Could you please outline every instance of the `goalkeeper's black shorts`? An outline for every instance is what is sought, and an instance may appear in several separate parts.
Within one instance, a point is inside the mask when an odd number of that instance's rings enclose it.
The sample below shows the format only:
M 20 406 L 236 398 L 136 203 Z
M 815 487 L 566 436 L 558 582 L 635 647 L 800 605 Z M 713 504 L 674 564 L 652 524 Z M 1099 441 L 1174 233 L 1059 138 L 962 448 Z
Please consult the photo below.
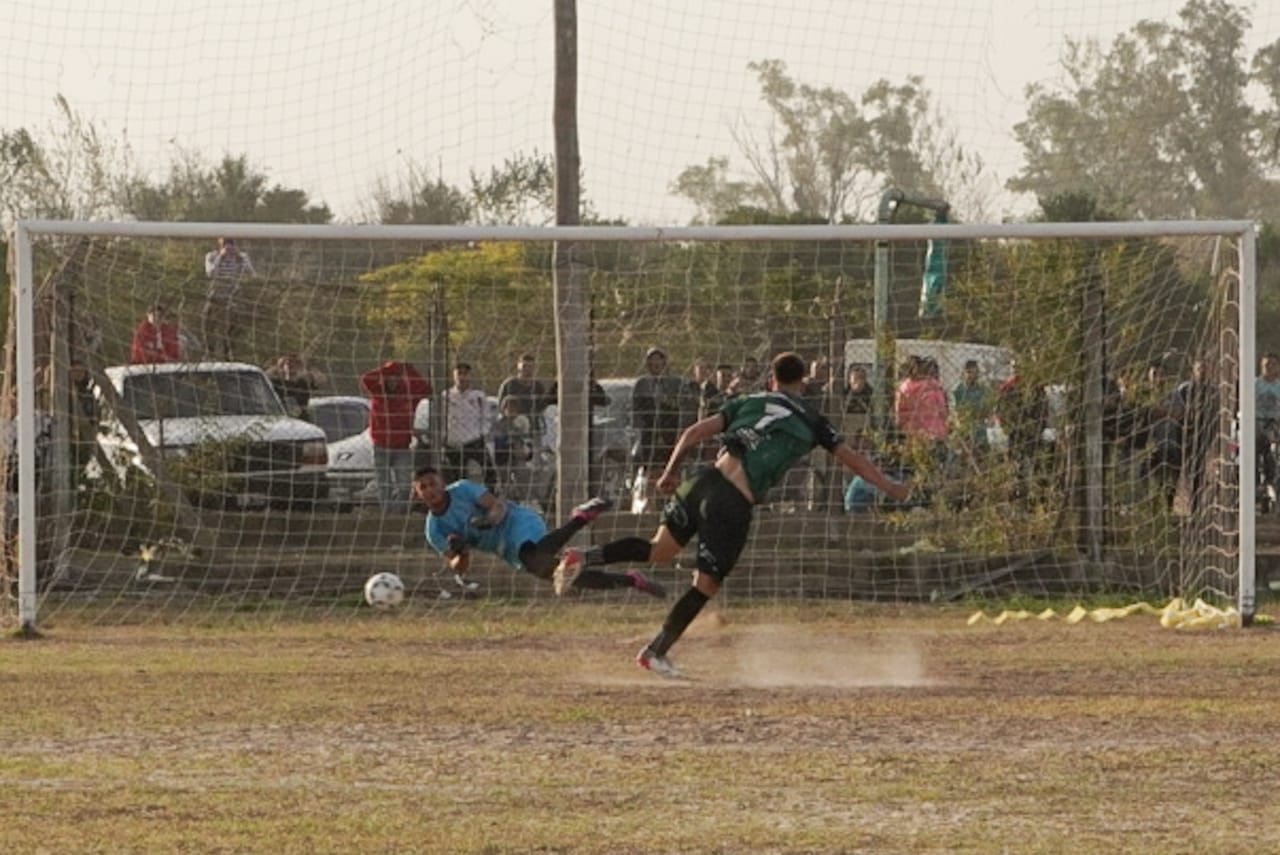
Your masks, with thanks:
M 698 569 L 721 582 L 731 572 L 746 542 L 753 515 L 753 504 L 717 469 L 708 467 L 680 485 L 664 510 L 662 522 L 682 547 L 696 534 L 699 540 L 696 559 Z

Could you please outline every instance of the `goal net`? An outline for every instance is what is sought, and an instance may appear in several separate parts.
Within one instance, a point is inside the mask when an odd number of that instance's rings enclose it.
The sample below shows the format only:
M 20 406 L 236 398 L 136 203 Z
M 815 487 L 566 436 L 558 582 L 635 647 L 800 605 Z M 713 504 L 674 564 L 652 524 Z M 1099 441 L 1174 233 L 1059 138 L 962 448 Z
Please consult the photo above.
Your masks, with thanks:
M 384 570 L 403 577 L 409 609 L 453 608 L 475 596 L 552 603 L 551 587 L 496 560 L 477 560 L 468 579 L 454 579 L 423 541 L 423 517 L 403 488 L 403 466 L 431 465 L 543 511 L 552 527 L 590 493 L 612 498 L 615 508 L 578 537 L 581 542 L 652 533 L 662 505 L 651 484 L 679 430 L 734 396 L 765 390 L 772 356 L 794 350 L 812 365 L 806 395 L 862 454 L 918 487 L 907 503 L 891 503 L 818 450 L 763 499 L 726 595 L 758 602 L 807 597 L 942 601 L 987 594 L 1068 595 L 1104 591 L 1211 597 L 1253 613 L 1252 227 L 1235 221 L 1086 224 L 541 229 L 32 222 L 19 223 L 7 354 L 4 594 L 7 620 L 74 614 L 111 623 L 236 611 L 265 614 L 357 611 L 365 578 Z M 415 378 L 412 412 L 398 438 L 368 429 L 376 378 Z M 652 569 L 661 581 L 682 586 L 692 562 Z M 576 300 L 587 321 L 575 327 L 564 308 Z M 708 448 L 686 461 L 689 471 L 714 459 Z

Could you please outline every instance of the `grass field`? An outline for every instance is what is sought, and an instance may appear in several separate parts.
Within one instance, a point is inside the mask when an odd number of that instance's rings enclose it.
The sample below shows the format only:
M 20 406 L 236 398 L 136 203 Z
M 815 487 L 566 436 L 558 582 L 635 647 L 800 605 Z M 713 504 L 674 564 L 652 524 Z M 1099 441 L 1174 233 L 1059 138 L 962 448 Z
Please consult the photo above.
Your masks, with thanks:
M 665 614 L 661 604 L 579 602 L 546 608 L 499 606 L 480 601 L 448 611 L 231 625 L 51 626 L 43 640 L 0 642 L 0 852 L 867 853 L 1259 853 L 1280 851 L 1280 633 L 1268 630 L 1181 633 L 1142 615 L 1094 626 L 1042 622 L 966 627 L 971 608 L 828 605 L 733 607 L 700 620 L 672 654 L 694 679 L 668 682 L 635 668 L 630 659 Z

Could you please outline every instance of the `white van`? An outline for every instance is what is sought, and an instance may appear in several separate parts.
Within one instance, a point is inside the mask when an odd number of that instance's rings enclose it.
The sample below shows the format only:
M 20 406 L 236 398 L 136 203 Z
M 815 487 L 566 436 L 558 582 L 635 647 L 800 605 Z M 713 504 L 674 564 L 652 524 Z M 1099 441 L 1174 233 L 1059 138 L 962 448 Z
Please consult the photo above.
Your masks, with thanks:
M 1012 355 L 1006 348 L 985 344 L 925 339 L 897 339 L 895 345 L 894 366 L 901 366 L 911 355 L 934 359 L 939 366 L 941 382 L 948 395 L 961 380 L 965 362 L 971 359 L 978 362 L 982 381 L 994 387 L 1012 374 Z M 846 342 L 845 349 L 846 372 L 849 367 L 858 364 L 871 366 L 875 358 L 875 342 L 871 339 L 853 339 Z M 884 366 L 887 373 L 891 366 Z

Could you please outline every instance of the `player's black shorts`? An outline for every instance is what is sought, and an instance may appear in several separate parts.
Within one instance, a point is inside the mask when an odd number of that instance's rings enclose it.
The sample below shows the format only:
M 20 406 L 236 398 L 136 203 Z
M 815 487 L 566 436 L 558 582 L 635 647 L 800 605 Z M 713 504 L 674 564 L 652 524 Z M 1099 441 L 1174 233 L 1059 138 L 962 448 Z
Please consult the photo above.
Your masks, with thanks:
M 663 523 L 682 547 L 697 533 L 699 541 L 697 552 L 697 568 L 722 582 L 733 568 L 745 544 L 753 515 L 753 505 L 717 468 L 707 468 L 681 484 L 664 510 Z

